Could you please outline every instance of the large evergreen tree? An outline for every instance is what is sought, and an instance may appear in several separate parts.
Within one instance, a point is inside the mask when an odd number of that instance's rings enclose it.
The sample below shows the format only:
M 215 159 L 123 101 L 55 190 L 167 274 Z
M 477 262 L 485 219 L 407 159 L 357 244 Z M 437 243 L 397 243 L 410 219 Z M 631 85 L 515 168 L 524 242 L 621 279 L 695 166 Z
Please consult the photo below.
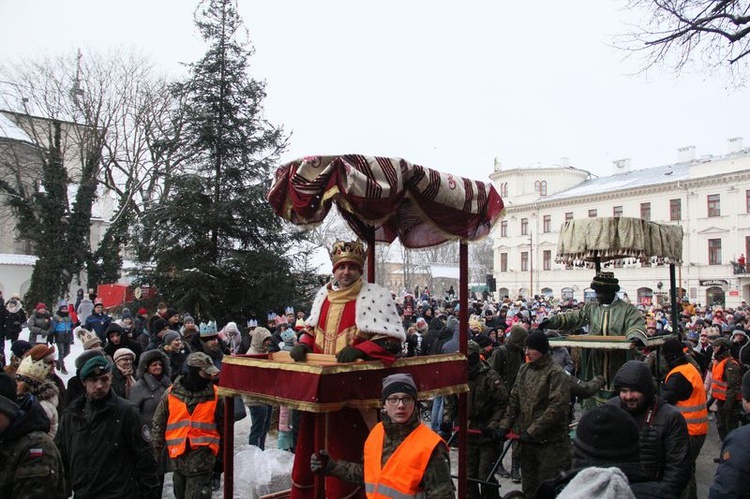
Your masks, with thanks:
M 225 319 L 263 315 L 267 309 L 277 309 L 289 304 L 294 296 L 293 262 L 289 254 L 294 237 L 283 230 L 281 220 L 276 217 L 265 200 L 274 164 L 287 143 L 283 130 L 268 123 L 263 116 L 262 102 L 265 97 L 265 84 L 248 76 L 247 63 L 253 52 L 248 43 L 239 40 L 243 26 L 234 4 L 231 0 L 206 0 L 200 4 L 196 14 L 196 25 L 208 46 L 205 55 L 190 67 L 190 78 L 174 86 L 173 92 L 185 105 L 185 122 L 181 143 L 191 160 L 180 174 L 172 177 L 170 195 L 147 213 L 143 231 L 150 234 L 149 260 L 156 264 L 144 277 L 154 284 L 171 304 L 198 314 L 205 318 Z

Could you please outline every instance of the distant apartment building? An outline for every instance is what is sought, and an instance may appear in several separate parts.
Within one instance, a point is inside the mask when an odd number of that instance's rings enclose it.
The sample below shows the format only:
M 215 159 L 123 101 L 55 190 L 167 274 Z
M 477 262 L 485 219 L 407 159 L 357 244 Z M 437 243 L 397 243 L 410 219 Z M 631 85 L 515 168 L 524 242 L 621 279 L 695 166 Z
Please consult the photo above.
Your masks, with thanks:
M 725 155 L 696 157 L 695 147 L 679 148 L 676 163 L 633 171 L 629 159 L 614 161 L 612 176 L 597 177 L 584 170 L 571 167 L 565 158 L 556 166 L 524 168 L 504 168 L 498 162 L 490 177 L 505 203 L 507 213 L 493 228 L 494 271 L 499 297 L 544 294 L 581 300 L 592 291 L 588 287 L 594 274 L 593 268 L 573 267 L 555 263 L 558 240 L 562 226 L 566 220 L 596 217 L 635 217 L 666 224 L 677 224 L 683 227 L 683 264 L 677 268 L 678 293 L 700 305 L 719 303 L 734 307 L 744 300 L 750 300 L 750 272 L 736 264 L 739 258 L 750 254 L 750 149 L 743 148 L 742 138 L 731 138 Z M 650 304 L 668 301 L 670 283 L 668 266 L 643 265 L 628 259 L 604 263 L 602 269 L 614 271 L 623 291 L 633 303 Z

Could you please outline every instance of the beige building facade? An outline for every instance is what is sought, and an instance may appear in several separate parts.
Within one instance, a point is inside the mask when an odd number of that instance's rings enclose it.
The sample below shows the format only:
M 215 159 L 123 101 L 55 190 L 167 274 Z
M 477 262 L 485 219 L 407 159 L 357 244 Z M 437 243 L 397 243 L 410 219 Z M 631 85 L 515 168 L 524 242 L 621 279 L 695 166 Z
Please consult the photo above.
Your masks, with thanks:
M 506 216 L 493 227 L 494 272 L 499 297 L 532 296 L 538 294 L 581 300 L 591 293 L 589 285 L 594 274 L 594 268 L 566 266 L 555 262 L 560 229 L 566 220 L 596 217 L 636 217 L 666 224 L 677 224 L 683 227 L 683 264 L 676 269 L 679 293 L 698 304 L 739 305 L 743 299 L 750 301 L 750 275 L 738 263 L 750 253 L 750 149 L 743 148 L 741 137 L 728 140 L 726 154 L 697 157 L 694 147 L 680 148 L 676 163 L 639 170 L 631 170 L 628 158 L 614 162 L 612 176 L 597 177 L 584 170 L 571 167 L 564 158 L 559 165 L 523 169 L 505 168 L 497 162 L 490 177 L 506 205 Z M 603 270 L 612 270 L 620 281 L 622 291 L 632 302 L 646 305 L 662 303 L 668 300 L 670 284 L 669 268 L 665 266 L 648 266 L 632 261 L 620 260 L 603 264 Z

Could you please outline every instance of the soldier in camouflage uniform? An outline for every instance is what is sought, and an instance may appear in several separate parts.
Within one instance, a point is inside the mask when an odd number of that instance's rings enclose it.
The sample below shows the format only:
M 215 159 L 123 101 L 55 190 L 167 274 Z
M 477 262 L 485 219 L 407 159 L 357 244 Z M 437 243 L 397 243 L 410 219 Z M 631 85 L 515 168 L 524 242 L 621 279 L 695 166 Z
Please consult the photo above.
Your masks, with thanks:
M 529 361 L 519 370 L 514 387 L 511 391 L 507 409 L 501 423 L 500 434 L 505 435 L 514 426 L 520 434 L 521 455 L 522 490 L 526 497 L 533 497 L 541 481 L 554 478 L 557 474 L 570 468 L 571 460 L 571 452 L 568 428 L 568 408 L 570 393 L 570 386 L 567 376 L 549 355 L 549 341 L 542 331 L 534 331 L 529 336 L 526 343 L 526 354 Z
M 521 324 L 516 324 L 511 327 L 509 335 L 505 343 L 495 350 L 488 361 L 491 368 L 500 376 L 507 390 L 509 394 L 514 385 L 518 371 L 525 361 L 524 349 L 526 340 L 528 336 L 528 332 Z M 498 469 L 498 474 L 504 478 L 512 477 L 514 483 L 521 483 L 520 464 L 520 448 L 517 442 L 513 442 L 511 474 L 501 465 Z
M 716 424 L 720 439 L 723 443 L 728 434 L 739 426 L 740 414 L 742 410 L 740 393 L 742 378 L 741 368 L 739 364 L 731 355 L 731 344 L 726 338 L 720 338 L 713 341 L 713 351 L 714 363 L 712 369 L 712 384 L 711 388 L 712 396 L 717 401 Z
M 332 476 L 348 482 L 363 485 L 367 493 L 409 497 L 428 497 L 432 499 L 455 499 L 455 492 L 450 469 L 449 450 L 440 436 L 421 423 L 417 406 L 417 387 L 410 374 L 398 373 L 384 378 L 382 396 L 382 422 L 377 424 L 370 433 L 364 447 L 364 464 L 332 459 L 324 448 L 311 456 L 310 467 L 312 472 Z M 433 448 L 426 461 L 411 458 L 419 455 L 426 456 L 418 448 L 423 445 Z M 390 461 L 396 452 L 395 463 L 409 462 L 409 466 L 395 466 Z M 411 488 L 403 484 L 411 481 Z M 381 462 L 376 462 L 378 455 Z M 399 485 L 406 488 L 399 489 Z
M 468 476 L 475 479 L 486 480 L 501 453 L 501 445 L 499 435 L 500 421 L 505 411 L 508 397 L 504 383 L 497 373 L 485 362 L 480 359 L 480 347 L 475 341 L 469 341 L 468 352 L 468 383 L 470 390 L 468 397 L 468 427 L 470 431 L 468 435 Z M 449 432 L 453 422 L 458 414 L 458 395 L 446 396 L 443 422 L 440 431 Z M 499 498 L 498 487 L 469 482 L 469 497 L 473 499 Z M 489 481 L 496 483 L 494 476 Z M 480 431 L 472 434 L 471 430 Z
M 0 374 L 0 497 L 7 499 L 57 499 L 66 498 L 65 478 L 60 453 L 48 433 L 49 422 L 44 411 L 35 399 L 29 395 L 23 402 L 23 409 L 16 402 L 16 383 L 5 374 Z

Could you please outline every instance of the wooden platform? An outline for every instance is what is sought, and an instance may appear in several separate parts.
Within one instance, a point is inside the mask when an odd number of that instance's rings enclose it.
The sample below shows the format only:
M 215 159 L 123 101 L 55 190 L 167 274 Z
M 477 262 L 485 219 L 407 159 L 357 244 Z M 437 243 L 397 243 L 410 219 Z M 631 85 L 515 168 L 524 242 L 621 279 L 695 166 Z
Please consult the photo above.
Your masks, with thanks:
M 555 338 L 549 338 L 550 347 L 565 347 L 589 349 L 614 350 L 629 350 L 637 348 L 638 346 L 644 346 L 648 348 L 661 346 L 668 338 L 676 338 L 676 335 L 662 335 L 650 337 L 646 337 L 644 342 L 642 337 L 640 341 L 644 345 L 639 345 L 639 341 L 623 336 L 582 335 L 571 335 Z

